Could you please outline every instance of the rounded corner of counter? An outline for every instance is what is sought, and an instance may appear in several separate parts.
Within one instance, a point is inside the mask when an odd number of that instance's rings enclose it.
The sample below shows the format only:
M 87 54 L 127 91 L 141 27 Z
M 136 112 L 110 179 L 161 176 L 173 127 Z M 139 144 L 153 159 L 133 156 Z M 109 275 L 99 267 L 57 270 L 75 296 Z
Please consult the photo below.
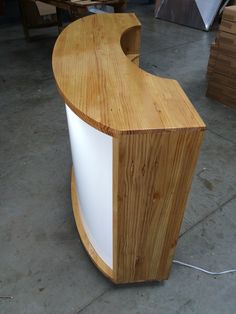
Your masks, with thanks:
M 177 80 L 170 78 L 156 76 L 139 67 L 126 56 L 130 53 L 139 55 L 140 45 L 141 25 L 134 13 L 118 13 L 114 14 L 104 14 L 87 16 L 68 25 L 59 36 L 54 46 L 52 56 L 52 67 L 58 90 L 70 108 L 83 120 L 96 129 L 106 134 L 116 137 L 125 134 L 147 133 L 151 131 L 164 131 L 168 129 L 204 127 L 205 126 Z M 110 32 L 108 37 L 107 30 L 110 25 Z M 81 37 L 78 41 L 78 32 L 80 32 Z

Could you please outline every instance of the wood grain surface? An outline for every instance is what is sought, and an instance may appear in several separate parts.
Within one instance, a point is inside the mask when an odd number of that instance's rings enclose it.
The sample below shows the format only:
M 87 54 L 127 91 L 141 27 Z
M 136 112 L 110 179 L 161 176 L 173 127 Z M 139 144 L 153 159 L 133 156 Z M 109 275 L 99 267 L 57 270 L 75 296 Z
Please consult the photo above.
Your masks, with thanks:
M 232 78 L 225 75 L 221 73 L 217 73 L 213 68 L 211 72 L 211 69 L 208 74 L 209 74 L 209 84 L 214 83 L 221 85 L 221 87 L 222 87 L 226 86 L 231 88 L 235 90 L 234 92 L 236 95 L 236 78 Z
M 234 6 L 225 7 L 224 11 L 223 12 L 223 17 L 221 17 L 225 20 L 236 22 L 236 5 L 232 5 Z
M 151 280 L 163 280 L 168 278 L 188 195 L 205 125 L 178 83 L 174 80 L 156 77 L 144 71 L 138 67 L 140 44 L 140 24 L 134 14 L 99 14 L 83 18 L 69 25 L 58 38 L 53 53 L 53 70 L 59 90 L 66 102 L 75 113 L 86 122 L 101 131 L 113 136 L 113 265 L 112 269 L 100 258 L 90 243 L 83 226 L 80 215 L 79 202 L 75 188 L 74 176 L 72 174 L 71 193 L 74 215 L 81 239 L 88 253 L 98 268 L 115 283 L 124 283 Z
M 236 35 L 236 22 L 226 21 L 228 20 L 222 20 L 220 24 L 220 28 L 218 28 L 222 31 L 230 33 Z
M 214 43 L 216 47 L 219 51 L 220 52 L 226 56 L 230 56 L 236 58 L 236 46 L 232 46 L 231 44 L 227 44 L 221 43 L 218 41 L 215 43 Z
M 116 282 L 131 282 L 151 280 L 162 280 L 168 278 L 172 260 L 174 254 L 188 194 L 203 134 L 202 130 L 179 130 L 181 131 L 147 134 L 125 135 L 113 140 L 113 178 L 113 199 L 113 246 L 114 250 L 113 259 L 113 269 Z
M 236 89 L 234 88 L 229 87 L 223 84 L 222 82 L 218 83 L 214 81 L 210 81 L 208 84 L 207 90 L 206 92 L 206 96 L 216 100 L 222 103 L 231 107 L 236 108 Z
M 235 34 L 233 34 L 223 31 L 219 31 L 217 34 L 216 42 L 218 43 L 219 41 L 219 45 L 229 45 L 234 47 L 235 50 L 236 46 L 236 38 Z
M 204 129 L 205 125 L 178 83 L 174 80 L 156 77 L 142 70 L 129 60 L 121 48 L 122 37 L 129 29 L 134 28 L 138 33 L 141 25 L 134 14 L 96 14 L 78 20 L 68 26 L 60 35 L 55 45 L 53 53 L 53 71 L 59 90 L 66 102 L 75 113 L 92 126 L 105 133 L 114 136 L 121 134 L 144 133 L 155 131 L 197 128 Z
M 221 48 L 218 41 L 218 43 L 213 43 L 211 46 L 210 54 L 208 64 L 208 72 L 214 72 L 214 74 L 220 74 L 223 80 L 223 76 L 230 79 L 232 81 L 236 79 L 236 49 L 233 55 L 233 51 L 229 51 L 226 54 L 226 50 Z

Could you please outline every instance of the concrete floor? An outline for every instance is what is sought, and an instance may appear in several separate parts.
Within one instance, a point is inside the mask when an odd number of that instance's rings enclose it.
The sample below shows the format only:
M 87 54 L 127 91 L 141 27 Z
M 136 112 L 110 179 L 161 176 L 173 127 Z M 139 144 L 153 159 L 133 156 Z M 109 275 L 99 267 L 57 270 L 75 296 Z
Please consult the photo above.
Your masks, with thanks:
M 30 43 L 25 42 L 20 25 L 4 25 L 0 29 L 0 212 L 0 295 L 11 295 L 15 298 L 11 300 L 0 299 L 0 313 L 54 314 L 99 313 L 156 313 L 160 314 L 179 313 L 236 313 L 236 274 L 214 277 L 174 264 L 169 280 L 163 283 L 152 283 L 136 285 L 115 286 L 110 282 L 95 268 L 83 248 L 76 229 L 71 207 L 70 194 L 70 176 L 71 159 L 65 113 L 63 102 L 56 89 L 51 68 L 51 52 L 56 39 L 56 30 L 47 30 L 45 35 Z M 175 78 L 179 81 L 206 123 L 208 128 L 194 178 L 175 258 L 187 262 L 213 270 L 222 270 L 236 267 L 236 178 L 235 174 L 236 160 L 236 111 L 205 97 L 206 83 L 205 77 L 210 45 L 216 35 L 153 19 L 153 6 L 133 5 L 129 10 L 134 10 L 143 24 L 141 67 L 154 74 Z

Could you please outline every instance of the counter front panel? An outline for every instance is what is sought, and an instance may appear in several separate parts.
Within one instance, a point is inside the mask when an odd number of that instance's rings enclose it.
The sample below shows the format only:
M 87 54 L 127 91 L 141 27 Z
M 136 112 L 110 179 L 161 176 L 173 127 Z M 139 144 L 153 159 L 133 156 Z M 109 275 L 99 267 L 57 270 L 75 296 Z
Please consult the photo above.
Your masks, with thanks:
M 75 179 L 77 196 L 79 204 L 80 214 L 83 226 L 91 244 L 97 253 L 108 266 L 112 269 L 112 137 L 98 131 L 83 121 L 66 105 L 67 118 L 68 122 L 73 164 L 73 168 Z

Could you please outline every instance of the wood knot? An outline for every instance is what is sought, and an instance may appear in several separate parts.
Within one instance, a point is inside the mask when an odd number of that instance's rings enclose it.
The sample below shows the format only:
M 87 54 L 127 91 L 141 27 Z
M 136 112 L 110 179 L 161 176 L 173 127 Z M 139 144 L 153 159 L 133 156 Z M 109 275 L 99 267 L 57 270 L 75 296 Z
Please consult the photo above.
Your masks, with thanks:
M 160 193 L 158 192 L 154 192 L 153 197 L 153 202 L 155 202 L 155 201 L 160 199 Z

